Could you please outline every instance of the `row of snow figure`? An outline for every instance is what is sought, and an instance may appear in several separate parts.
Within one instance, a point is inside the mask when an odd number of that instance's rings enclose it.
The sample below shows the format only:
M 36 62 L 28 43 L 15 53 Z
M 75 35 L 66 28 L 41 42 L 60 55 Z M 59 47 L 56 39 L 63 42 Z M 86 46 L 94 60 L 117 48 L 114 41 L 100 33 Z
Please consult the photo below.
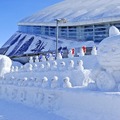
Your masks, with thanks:
M 77 62 L 76 66 L 73 60 L 69 60 L 67 63 L 63 61 L 60 61 L 58 62 L 54 60 L 55 61 L 48 62 L 50 61 L 35 63 L 27 63 L 23 66 L 20 67 L 22 68 L 18 68 L 16 65 L 15 67 L 13 66 L 12 65 L 11 72 L 25 72 L 36 71 L 36 72 L 41 71 L 45 71 L 56 70 L 54 71 L 59 70 L 73 70 L 71 69 L 82 70 L 80 71 L 84 70 L 83 63 L 83 61 L 81 60 L 77 61 Z
M 18 79 L 12 76 L 11 78 L 5 78 L 3 77 L 1 81 L 0 79 L 0 84 L 5 85 L 13 85 L 23 87 L 29 86 L 30 87 L 49 88 L 72 88 L 72 85 L 70 81 L 70 78 L 68 77 L 63 78 L 63 81 L 61 82 L 59 81 L 57 76 L 55 76 L 50 80 L 49 81 L 47 77 L 43 77 L 42 79 L 34 78 L 31 77 L 31 78 L 24 77 L 23 79 Z
M 48 60 L 48 61 L 55 60 L 55 56 L 54 58 L 53 56 L 50 52 L 49 55 L 49 56 L 46 60 L 46 56 L 42 55 L 40 60 L 38 56 L 35 57 L 35 61 L 36 63 L 40 61 L 43 61 L 41 62 Z M 96 46 L 93 46 L 91 53 L 91 55 L 97 55 L 97 51 Z M 76 54 L 79 56 L 84 56 L 85 54 L 85 53 L 82 48 L 81 48 L 79 53 Z M 73 58 L 74 56 L 73 52 L 72 54 L 72 49 L 70 49 L 68 54 L 68 58 Z M 61 53 L 58 53 L 57 55 L 57 59 L 62 59 L 62 57 Z M 30 58 L 29 62 L 32 63 L 34 62 L 33 57 L 30 57 Z

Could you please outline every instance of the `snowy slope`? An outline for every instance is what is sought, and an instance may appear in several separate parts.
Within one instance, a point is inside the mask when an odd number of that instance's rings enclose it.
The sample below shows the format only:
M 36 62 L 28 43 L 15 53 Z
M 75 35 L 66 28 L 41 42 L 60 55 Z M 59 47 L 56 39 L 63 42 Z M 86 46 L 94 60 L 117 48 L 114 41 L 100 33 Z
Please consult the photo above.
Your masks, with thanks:
M 113 20 L 113 16 L 116 19 L 120 19 L 120 1 L 118 0 L 113 1 L 113 0 L 79 0 L 66 0 L 64 1 L 59 3 L 51 6 L 39 12 L 20 21 L 19 24 L 43 24 L 54 23 L 54 19 L 59 18 L 65 18 L 69 21 L 65 24 L 68 24 L 74 22 L 74 23 L 79 22 L 87 22 L 92 20 L 93 21 L 102 20 Z

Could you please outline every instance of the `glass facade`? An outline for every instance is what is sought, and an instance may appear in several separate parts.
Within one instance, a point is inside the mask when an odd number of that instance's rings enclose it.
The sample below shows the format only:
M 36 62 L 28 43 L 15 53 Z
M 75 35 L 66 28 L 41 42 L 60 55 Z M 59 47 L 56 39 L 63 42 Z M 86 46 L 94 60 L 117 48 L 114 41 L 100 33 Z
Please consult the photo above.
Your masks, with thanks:
M 99 42 L 105 38 L 108 37 L 109 27 L 113 25 L 117 27 L 119 30 L 120 28 L 120 22 L 111 22 L 109 23 L 102 23 L 89 25 L 73 26 L 59 26 L 59 37 L 62 38 L 75 40 L 82 41 L 92 41 Z M 56 26 L 31 26 L 33 25 L 29 26 L 25 26 L 21 25 L 23 26 L 19 26 L 19 32 L 25 33 L 38 35 L 42 35 L 55 36 L 56 34 Z

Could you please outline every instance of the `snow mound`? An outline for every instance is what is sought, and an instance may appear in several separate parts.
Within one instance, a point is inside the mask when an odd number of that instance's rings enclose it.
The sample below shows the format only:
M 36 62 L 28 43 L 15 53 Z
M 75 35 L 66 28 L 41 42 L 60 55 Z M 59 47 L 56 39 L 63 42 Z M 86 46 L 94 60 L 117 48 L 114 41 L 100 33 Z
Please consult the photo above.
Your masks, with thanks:
M 10 58 L 4 55 L 0 55 L 0 77 L 3 77 L 5 75 L 3 74 L 9 73 L 11 68 L 12 62 Z

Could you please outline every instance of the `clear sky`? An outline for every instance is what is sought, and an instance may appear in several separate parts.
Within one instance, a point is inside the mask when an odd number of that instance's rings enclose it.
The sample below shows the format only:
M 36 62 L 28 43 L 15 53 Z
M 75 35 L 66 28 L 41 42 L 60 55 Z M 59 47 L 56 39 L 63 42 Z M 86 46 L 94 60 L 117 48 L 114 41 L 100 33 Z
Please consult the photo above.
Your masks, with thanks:
M 22 19 L 39 11 L 40 10 L 45 8 L 49 6 L 64 0 L 0 0 L 0 48 L 12 35 L 13 34 L 14 34 L 16 30 L 17 32 L 17 23 Z

